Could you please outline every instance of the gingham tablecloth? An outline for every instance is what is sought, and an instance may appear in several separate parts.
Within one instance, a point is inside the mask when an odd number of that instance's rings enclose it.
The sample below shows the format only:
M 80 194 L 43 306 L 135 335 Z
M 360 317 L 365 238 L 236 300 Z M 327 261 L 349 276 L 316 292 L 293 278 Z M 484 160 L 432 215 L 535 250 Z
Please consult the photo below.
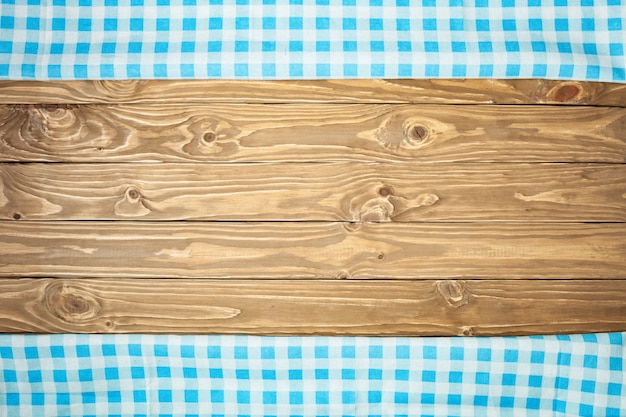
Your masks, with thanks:
M 0 0 L 0 79 L 33 79 L 222 78 L 235 79 L 398 78 L 538 78 L 613 81 L 626 82 L 624 56 L 626 13 L 624 0 L 259 0 Z
M 443 338 L 264 337 L 230 336 L 64 335 L 40 336 L 0 335 L 0 416 L 407 416 L 626 416 L 626 383 L 624 367 L 626 333 L 609 334 L 538 337 Z

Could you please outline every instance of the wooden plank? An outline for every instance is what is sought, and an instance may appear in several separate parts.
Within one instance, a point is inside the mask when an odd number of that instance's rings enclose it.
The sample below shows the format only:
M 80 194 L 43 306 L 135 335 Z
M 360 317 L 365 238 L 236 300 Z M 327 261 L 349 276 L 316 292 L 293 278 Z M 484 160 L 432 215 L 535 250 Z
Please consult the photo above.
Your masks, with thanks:
M 4 221 L 0 224 L 0 277 L 95 277 L 232 278 L 313 279 L 317 278 L 358 279 L 448 279 L 477 278 L 518 279 L 528 278 L 571 279 L 579 278 L 600 279 L 626 278 L 626 224 L 431 224 L 390 223 L 366 224 L 307 222 L 303 223 L 95 222 L 26 222 Z
M 525 280 L 510 282 L 494 280 L 470 281 L 306 281 L 259 281 L 234 280 L 226 283 L 218 280 L 138 280 L 121 278 L 96 280 L 84 279 L 0 279 L 0 332 L 79 333 L 206 333 L 372 335 L 418 335 L 422 336 L 540 334 L 626 331 L 626 280 L 613 280 L 599 283 L 585 280 L 559 281 Z
M 579 104 L 626 107 L 626 84 L 613 83 L 539 80 L 500 80 L 482 79 L 466 80 L 434 79 L 430 80 L 410 79 L 388 80 L 310 80 L 274 81 L 218 80 L 153 80 L 49 81 L 0 81 L 0 104 L 64 103 L 80 103 L 199 102 L 237 102 L 290 103 L 296 102 L 375 103 L 437 103 L 460 104 L 533 104 L 538 103 L 561 104 Z
M 189 220 L 291 221 L 334 220 L 358 222 L 473 221 L 626 222 L 626 165 L 572 164 L 456 164 L 422 165 L 411 163 L 381 164 L 344 163 L 316 164 L 289 164 L 70 164 L 0 164 L 0 219 L 51 220 Z
M 626 162 L 626 108 L 555 106 L 340 105 L 330 104 L 256 105 L 187 105 L 166 103 L 161 105 L 22 105 L 0 106 L 0 161 L 91 162 L 191 161 L 234 162 L 348 160 L 353 161 L 472 162 Z

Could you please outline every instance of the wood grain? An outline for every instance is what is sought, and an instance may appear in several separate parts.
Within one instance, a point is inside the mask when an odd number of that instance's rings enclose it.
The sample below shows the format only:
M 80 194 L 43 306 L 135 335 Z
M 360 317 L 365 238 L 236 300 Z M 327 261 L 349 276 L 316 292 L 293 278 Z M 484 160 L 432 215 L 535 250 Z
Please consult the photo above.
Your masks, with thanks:
M 605 332 L 626 330 L 626 280 L 611 280 L 603 282 L 579 280 L 565 281 L 524 280 L 513 282 L 495 280 L 443 281 L 369 281 L 357 282 L 335 281 L 246 281 L 232 280 L 226 283 L 218 280 L 140 280 L 122 279 L 0 279 L 0 332 L 79 333 L 206 333 L 372 335 L 464 335 L 491 336 L 495 335 Z
M 546 106 L 350 105 L 324 104 L 261 105 L 248 104 L 188 105 L 165 103 L 157 105 L 20 105 L 0 106 L 0 161 L 85 162 L 201 162 L 385 161 L 438 162 L 626 162 L 626 108 Z
M 532 278 L 567 279 L 611 279 L 626 278 L 626 224 L 483 224 L 479 223 L 437 224 L 383 223 L 362 225 L 347 223 L 255 223 L 233 222 L 222 223 L 94 222 L 19 222 L 3 221 L 0 230 L 0 277 L 79 277 L 184 278 L 349 279 L 469 279 L 473 278 L 514 279 Z
M 411 163 L 382 164 L 378 163 L 347 163 L 295 164 L 71 164 L 0 164 L 0 219 L 49 220 L 147 220 L 336 221 L 369 222 L 479 221 L 626 222 L 626 165 L 570 164 L 442 164 L 428 166 Z
M 481 104 L 578 104 L 626 107 L 626 85 L 615 83 L 539 80 L 501 80 L 481 79 L 467 80 L 433 79 L 429 80 L 411 79 L 388 80 L 366 79 L 362 80 L 297 80 L 288 81 L 202 80 L 48 81 L 0 81 L 0 104 L 73 103 L 128 103 L 201 102 L 290 103 L 298 102 L 353 103 L 416 103 Z

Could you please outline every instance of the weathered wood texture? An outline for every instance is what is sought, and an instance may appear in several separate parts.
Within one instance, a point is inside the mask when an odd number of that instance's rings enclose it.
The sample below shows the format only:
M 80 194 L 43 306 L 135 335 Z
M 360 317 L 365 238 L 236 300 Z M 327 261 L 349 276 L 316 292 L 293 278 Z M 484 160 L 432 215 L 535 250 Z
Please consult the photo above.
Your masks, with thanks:
M 359 224 L 323 222 L 287 223 L 247 223 L 79 222 L 5 222 L 0 232 L 0 276 L 47 277 L 129 277 L 196 278 L 410 279 L 487 278 L 494 279 L 553 278 L 565 279 L 580 278 L 611 279 L 624 278 L 626 269 L 626 224 L 482 224 L 478 223 L 434 224 L 389 223 Z
M 525 106 L 469 106 L 322 104 L 264 105 L 186 105 L 165 103 L 157 105 L 13 105 L 0 107 L 0 161 L 89 162 L 195 161 L 242 162 L 333 161 L 409 161 L 414 163 L 437 162 L 594 162 L 622 163 L 626 161 L 626 109 L 603 107 Z
M 0 82 L 0 332 L 86 332 L 419 335 L 487 335 L 626 331 L 626 84 L 526 80 L 407 80 L 251 81 L 151 81 Z
M 60 81 L 0 81 L 0 104 L 77 103 L 205 102 L 288 103 L 298 102 L 349 103 L 431 103 L 472 104 L 577 104 L 626 107 L 626 85 L 615 83 L 534 80 L 432 80 L 400 79 L 396 80 L 256 81 L 192 80 Z
M 626 165 L 571 164 L 453 164 L 422 165 L 413 163 L 349 163 L 297 164 L 71 164 L 0 164 L 0 219 L 49 220 L 180 220 L 306 221 L 319 220 L 363 222 L 485 221 L 626 222 Z
M 527 280 L 512 282 L 486 280 L 381 282 L 377 281 L 267 281 L 261 284 L 251 281 L 187 280 L 83 279 L 0 279 L 0 332 L 174 333 L 331 334 L 376 335 L 484 335 L 619 331 L 626 327 L 626 280 L 604 281 L 601 286 L 595 281 L 555 281 Z

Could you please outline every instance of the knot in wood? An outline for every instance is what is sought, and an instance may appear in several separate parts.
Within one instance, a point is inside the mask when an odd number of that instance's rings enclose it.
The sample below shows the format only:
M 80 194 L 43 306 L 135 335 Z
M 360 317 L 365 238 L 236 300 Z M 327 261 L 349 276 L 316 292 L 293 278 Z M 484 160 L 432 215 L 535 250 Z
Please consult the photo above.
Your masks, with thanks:
M 78 323 L 90 320 L 98 316 L 101 310 L 101 306 L 96 299 L 92 295 L 70 283 L 61 281 L 55 281 L 45 289 L 45 305 L 48 311 L 57 318 L 69 323 Z
M 560 83 L 549 92 L 548 97 L 551 101 L 562 103 L 565 102 L 575 102 L 580 101 L 583 94 L 583 89 L 580 85 L 576 84 L 568 83 Z
M 474 327 L 470 326 L 465 326 L 462 328 L 462 332 L 463 336 L 473 336 L 476 334 L 476 330 Z
M 419 124 L 411 125 L 407 131 L 407 137 L 411 143 L 419 143 L 424 142 L 427 138 L 429 134 L 428 128 L 423 125 Z
M 437 292 L 439 293 L 449 306 L 456 308 L 461 307 L 469 303 L 469 298 L 465 290 L 465 281 L 447 280 L 445 281 L 437 281 L 435 285 Z
M 14 220 L 20 220 L 22 217 L 23 216 L 19 213 L 14 213 L 12 217 L 13 217 Z
M 217 137 L 217 135 L 213 132 L 206 132 L 203 136 L 203 141 L 206 143 L 211 143 L 215 141 Z
M 137 202 L 141 198 L 141 194 L 140 193 L 137 189 L 133 188 L 129 188 L 126 193 L 129 200 L 133 202 Z
M 381 187 L 378 192 L 381 197 L 387 197 L 391 195 L 392 195 L 392 190 L 388 187 Z

